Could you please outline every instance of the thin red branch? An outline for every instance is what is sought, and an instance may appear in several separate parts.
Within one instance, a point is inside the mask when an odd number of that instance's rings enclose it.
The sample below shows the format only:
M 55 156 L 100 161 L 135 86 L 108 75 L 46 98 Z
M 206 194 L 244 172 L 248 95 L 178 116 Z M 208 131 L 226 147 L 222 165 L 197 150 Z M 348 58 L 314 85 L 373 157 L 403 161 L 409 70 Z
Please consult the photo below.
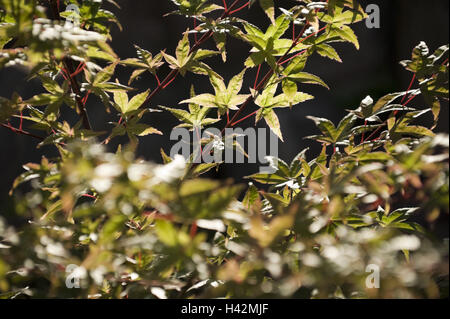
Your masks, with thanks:
M 242 10 L 248 6 L 250 2 L 249 0 L 247 3 L 240 7 L 230 12 L 230 14 L 233 14 L 238 12 Z
M 70 77 L 67 73 L 67 71 L 63 68 L 60 69 L 61 74 L 66 81 L 69 81 L 69 77 Z
M 0 123 L 1 126 L 6 128 L 17 134 L 29 136 L 34 138 L 37 139 L 41 140 L 41 141 L 45 139 L 45 138 L 31 133 L 23 130 L 24 129 L 19 129 L 15 128 L 9 123 L 8 125 L 3 123 Z
M 20 111 L 20 123 L 19 130 L 22 130 L 23 128 L 23 113 L 24 112 Z
M 176 78 L 177 77 L 174 77 L 161 88 L 164 89 L 172 83 Z
M 305 50 L 303 50 L 301 51 L 289 58 L 281 62 L 280 65 L 282 65 L 301 55 L 307 51 Z
M 365 130 L 364 132 L 363 130 L 361 140 L 361 145 L 363 143 L 365 138 L 364 139 L 365 134 Z M 369 121 L 365 120 L 364 125 L 364 127 L 366 127 L 368 122 Z
M 155 73 L 154 75 L 157 81 L 158 85 L 162 85 L 161 84 L 160 80 L 157 74 Z
M 91 90 L 88 90 L 85 96 L 82 100 L 83 106 L 85 106 L 89 97 L 89 96 L 91 92 Z
M 197 22 L 195 18 L 194 18 L 193 22 L 194 30 L 197 28 Z M 198 41 L 197 33 L 194 33 L 194 40 L 196 44 Z
M 83 197 L 84 197 L 96 200 L 98 198 L 94 196 L 89 194 L 84 194 L 80 196 Z
M 409 98 L 406 102 L 401 105 L 406 106 L 418 95 L 413 95 L 413 96 Z
M 261 68 L 261 65 L 263 64 L 259 64 L 258 67 L 256 76 L 254 84 L 254 89 L 256 89 L 257 83 L 259 76 Z
M 293 21 L 292 30 L 292 41 L 295 41 L 295 35 L 296 31 L 295 24 Z
M 407 90 L 407 92 L 409 92 L 413 84 L 416 77 L 416 74 L 414 73 L 411 80 Z M 402 99 L 401 102 L 402 104 L 406 98 L 407 95 L 405 94 Z
M 75 73 L 73 73 L 69 76 L 72 77 L 72 78 L 76 76 L 80 73 L 85 69 L 86 65 L 84 61 L 80 62 L 80 63 L 77 68 L 74 72 Z
M 259 110 L 259 109 L 246 116 L 242 118 L 231 124 L 231 128 L 232 127 L 245 120 L 256 114 Z
M 387 125 L 385 124 L 381 126 L 380 126 L 367 137 L 368 138 L 363 141 L 365 142 L 371 140 L 371 139 L 375 134 L 379 132 L 384 125 Z

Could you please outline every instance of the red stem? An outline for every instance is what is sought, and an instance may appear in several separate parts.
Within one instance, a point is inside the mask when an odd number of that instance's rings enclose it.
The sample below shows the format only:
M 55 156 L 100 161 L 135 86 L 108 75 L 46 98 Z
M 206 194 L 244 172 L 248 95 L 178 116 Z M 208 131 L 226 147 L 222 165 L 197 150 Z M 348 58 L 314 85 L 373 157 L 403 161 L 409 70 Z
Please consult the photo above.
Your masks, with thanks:
M 43 140 L 46 138 L 36 135 L 35 135 L 29 132 L 25 131 L 24 130 L 15 128 L 10 125 L 12 124 L 7 125 L 3 123 L 0 123 L 0 125 L 4 127 L 9 129 L 10 130 L 15 133 L 32 137 L 36 139 Z
M 365 131 L 363 131 L 362 134 L 361 141 L 361 145 L 364 141 Z M 365 120 L 364 125 L 364 127 L 366 127 L 368 122 L 369 121 Z
M 411 102 L 417 95 L 414 95 L 411 97 L 403 104 L 401 105 L 405 106 Z
M 196 44 L 198 41 L 197 33 L 194 33 L 194 40 Z M 194 31 L 197 27 L 197 22 L 195 18 L 194 19 L 193 23 L 194 27 Z
M 247 3 L 242 6 L 238 8 L 233 11 L 230 12 L 230 14 L 233 14 L 238 12 L 242 10 L 248 6 L 250 2 L 249 0 Z
M 261 68 L 261 65 L 263 64 L 259 64 L 257 71 L 257 72 L 254 84 L 254 89 L 256 89 L 257 83 L 259 76 Z
M 158 85 L 162 85 L 161 84 L 160 80 L 157 74 L 155 73 L 154 75 L 157 81 Z
M 197 223 L 198 222 L 194 221 L 191 226 L 190 233 L 190 237 L 193 238 L 196 236 L 198 227 L 197 224 Z
M 61 68 L 61 73 L 65 80 L 68 81 L 69 81 L 69 78 L 67 72 L 64 68 Z
M 407 90 L 407 92 L 409 92 L 413 84 L 416 77 L 416 74 L 414 73 L 411 80 Z M 401 102 L 402 104 L 406 98 L 407 94 L 405 94 L 402 99 Z
M 85 96 L 82 101 L 84 107 L 86 105 L 88 98 L 91 92 L 91 90 L 88 90 Z
M 242 118 L 231 124 L 231 127 L 233 127 L 239 123 L 243 121 L 256 114 L 259 110 L 259 109 L 246 116 Z
M 295 33 L 296 29 L 295 28 L 295 24 L 293 21 L 292 32 L 292 41 L 295 41 Z
M 371 139 L 376 133 L 380 131 L 383 126 L 379 126 L 376 130 L 369 135 L 366 140 L 362 141 L 365 142 L 371 140 Z
M 162 89 L 164 89 L 172 83 L 176 78 L 177 77 L 173 77 L 169 82 L 162 87 Z
M 70 77 L 74 77 L 83 71 L 86 66 L 86 65 L 83 60 L 78 66 L 74 73 L 71 74 Z
M 296 57 L 297 57 L 301 55 L 305 52 L 306 52 L 306 49 L 302 51 L 283 61 L 279 64 L 282 65 L 290 61 Z
M 19 130 L 22 130 L 23 126 L 23 113 L 24 112 L 20 111 L 20 123 Z
M 80 196 L 83 197 L 94 199 L 96 200 L 98 198 L 94 196 L 89 194 L 84 194 Z

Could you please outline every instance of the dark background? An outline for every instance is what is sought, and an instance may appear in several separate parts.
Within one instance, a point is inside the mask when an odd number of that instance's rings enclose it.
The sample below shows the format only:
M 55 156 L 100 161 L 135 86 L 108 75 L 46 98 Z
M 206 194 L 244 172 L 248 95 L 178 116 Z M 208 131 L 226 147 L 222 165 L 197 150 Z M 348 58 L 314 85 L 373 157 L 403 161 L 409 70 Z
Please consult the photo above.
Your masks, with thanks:
M 320 150 L 319 146 L 302 138 L 317 133 L 313 123 L 305 118 L 306 115 L 325 117 L 337 122 L 345 115 L 345 109 L 356 108 L 364 97 L 371 95 L 375 100 L 387 93 L 406 90 L 412 76 L 397 63 L 410 58 L 413 47 L 423 40 L 428 44 L 431 52 L 441 45 L 448 43 L 449 33 L 449 2 L 445 0 L 371 0 L 359 2 L 365 7 L 371 3 L 379 4 L 381 11 L 381 29 L 367 29 L 364 21 L 353 27 L 359 38 L 361 47 L 358 52 L 351 44 L 345 43 L 335 45 L 343 60 L 342 64 L 314 55 L 308 62 L 306 71 L 318 75 L 331 87 L 330 92 L 323 87 L 305 86 L 300 90 L 314 95 L 315 99 L 299 105 L 292 110 L 284 109 L 278 111 L 285 142 L 279 144 L 280 158 L 290 161 L 302 148 L 311 146 L 310 154 L 314 155 Z M 181 16 L 162 17 L 175 8 L 170 0 L 116 0 L 123 9 L 110 8 L 118 17 L 125 29 L 121 32 L 113 26 L 113 47 L 121 58 L 135 57 L 134 43 L 156 54 L 164 48 L 172 55 L 182 33 L 193 23 Z M 7 193 L 14 178 L 23 171 L 22 165 L 28 162 L 39 161 L 42 154 L 55 154 L 52 148 L 35 149 L 36 141 L 28 137 L 17 135 L 4 128 L 0 128 L 0 140 L 2 144 L 0 155 L 0 203 L 7 200 Z M 144 121 L 161 130 L 166 135 L 141 138 L 138 154 L 148 160 L 161 162 L 159 150 L 162 146 L 170 153 L 169 130 L 178 123 L 171 114 L 165 113 L 151 113 Z M 154 98 L 148 106 L 155 109 L 159 104 L 175 108 L 179 101 L 188 97 L 190 83 L 194 83 L 197 93 L 206 93 L 212 90 L 206 77 L 186 75 L 186 79 L 178 77 L 173 84 Z M 25 71 L 14 68 L 0 69 L 0 95 L 9 98 L 15 90 L 25 99 L 43 91 L 36 81 L 24 82 Z M 241 70 L 245 59 L 248 55 L 249 45 L 231 38 L 228 42 L 228 60 L 224 65 L 219 57 L 206 61 L 227 81 Z M 113 116 L 106 114 L 100 101 L 95 97 L 90 97 L 86 106 L 95 130 L 111 130 L 109 122 L 118 120 Z M 214 175 L 218 178 L 233 177 L 238 180 L 258 170 L 257 165 L 225 165 Z M 260 8 L 256 7 L 249 11 L 243 10 L 239 15 L 265 29 L 269 22 Z M 141 91 L 156 87 L 155 80 L 147 73 L 133 85 Z M 442 116 L 437 131 L 448 132 L 448 103 L 442 106 Z M 131 70 L 119 67 L 117 75 L 121 83 L 127 83 Z M 247 72 L 245 87 L 253 86 L 256 69 Z M 72 110 L 65 110 L 64 115 L 73 125 L 78 119 Z M 279 5 L 287 9 L 296 3 L 291 0 L 278 0 Z M 253 119 L 240 123 L 243 128 L 253 125 Z M 118 139 L 108 146 L 114 151 L 117 143 L 127 141 Z M 164 66 L 159 73 L 161 79 L 169 71 Z M 420 107 L 425 106 L 420 98 L 413 105 Z M 212 40 L 203 47 L 214 48 Z M 254 105 L 244 113 L 255 110 Z M 260 126 L 265 127 L 261 120 Z

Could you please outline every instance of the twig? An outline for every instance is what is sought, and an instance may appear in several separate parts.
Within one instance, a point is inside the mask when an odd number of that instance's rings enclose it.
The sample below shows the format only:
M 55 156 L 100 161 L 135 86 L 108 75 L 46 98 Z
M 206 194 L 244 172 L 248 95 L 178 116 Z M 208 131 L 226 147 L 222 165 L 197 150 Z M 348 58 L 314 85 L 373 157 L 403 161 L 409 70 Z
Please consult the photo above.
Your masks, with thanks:
M 226 0 L 223 0 L 224 9 L 227 10 L 227 5 Z
M 250 2 L 249 0 L 247 3 L 240 7 L 230 12 L 230 14 L 233 14 L 238 12 L 242 10 L 248 6 Z
M 27 136 L 29 136 L 42 141 L 42 140 L 46 139 L 45 138 L 34 134 L 23 130 L 24 129 L 17 129 L 10 125 L 12 124 L 7 125 L 3 123 L 0 123 L 1 126 L 6 128 L 10 130 L 15 133 Z
M 416 73 L 414 73 L 412 78 L 408 87 L 407 92 L 409 92 L 413 84 L 416 77 Z M 405 94 L 402 99 L 401 102 L 402 103 L 403 103 L 407 96 L 407 94 Z

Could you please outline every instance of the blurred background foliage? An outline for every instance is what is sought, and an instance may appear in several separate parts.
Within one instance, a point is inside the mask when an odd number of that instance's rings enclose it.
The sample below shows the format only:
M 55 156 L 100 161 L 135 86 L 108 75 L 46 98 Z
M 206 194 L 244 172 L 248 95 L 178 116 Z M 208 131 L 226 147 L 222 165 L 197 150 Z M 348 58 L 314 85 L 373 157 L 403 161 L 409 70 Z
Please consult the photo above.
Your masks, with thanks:
M 390 1 L 381 3 L 381 29 L 366 29 L 364 23 L 357 24 L 354 29 L 360 40 L 360 51 L 347 44 L 335 44 L 345 63 L 331 62 L 318 55 L 312 55 L 307 70 L 320 76 L 332 89 L 307 88 L 316 98 L 280 115 L 285 140 L 273 174 L 256 174 L 244 179 L 258 169 L 251 165 L 225 165 L 200 179 L 197 168 L 180 157 L 161 159 L 160 148 L 169 151 L 168 132 L 178 123 L 169 112 L 147 114 L 130 111 L 131 118 L 145 122 L 147 126 L 134 129 L 135 135 L 157 134 L 139 138 L 137 150 L 124 138 L 116 138 L 106 146 L 97 143 L 90 132 L 75 125 L 79 119 L 75 112 L 63 109 L 60 115 L 68 121 L 53 127 L 59 132 L 35 151 L 29 136 L 19 136 L 5 129 L 1 133 L 7 141 L 1 156 L 3 181 L 0 223 L 0 290 L 2 297 L 155 298 L 249 297 L 340 298 L 448 298 L 448 207 L 448 135 L 442 133 L 448 131 L 448 46 L 440 46 L 448 41 L 448 2 L 439 1 L 435 7 L 424 1 Z M 108 34 L 111 29 L 111 46 L 120 58 L 136 57 L 134 43 L 155 53 L 164 48 L 171 55 L 190 21 L 180 16 L 161 17 L 175 8 L 171 1 L 139 1 L 129 5 L 120 0 L 121 11 L 105 1 L 105 6 L 118 15 L 120 25 L 110 24 L 111 15 L 99 20 L 89 33 L 72 34 L 69 42 L 52 42 L 56 60 L 64 63 L 65 49 L 77 56 L 95 59 L 99 52 L 106 52 L 106 60 L 115 60 L 115 54 L 95 37 Z M 26 82 L 24 67 L 0 69 L 2 112 L 22 104 L 12 92 L 16 91 L 36 107 L 28 109 L 35 121 L 52 114 L 42 114 L 36 106 L 63 102 L 76 109 L 77 97 L 62 94 L 69 88 L 44 77 Z M 125 116 L 130 106 L 117 91 L 128 90 L 111 80 L 113 71 L 121 83 L 128 84 L 130 69 L 114 63 L 96 74 L 89 69 L 87 84 L 106 104 L 112 103 L 104 92 L 115 91 L 113 106 Z M 155 98 L 151 104 L 173 107 L 179 102 L 172 97 L 188 97 L 193 82 L 198 93 L 210 90 L 208 78 L 188 74 Z M 239 73 L 248 54 L 248 44 L 232 38 L 227 44 L 228 60 L 223 65 L 218 56 L 209 62 L 226 80 Z M 85 106 L 96 132 L 111 130 L 110 122 L 117 121 L 117 113 L 108 113 L 98 99 L 90 98 Z M 34 63 L 43 60 L 48 46 L 26 36 L 18 40 L 31 43 L 27 58 Z M 21 23 L 13 22 L 14 27 L 25 27 L 37 16 L 45 17 L 46 10 L 33 11 L 29 1 L 23 1 Z M 271 22 L 256 6 L 241 16 L 265 30 Z M 138 109 L 149 94 L 143 91 L 156 86 L 156 81 L 148 74 L 132 85 L 143 94 L 135 104 Z M 368 289 L 366 266 L 372 264 L 380 267 L 380 289 Z M 80 289 L 67 289 L 67 281 L 75 274 L 81 279 Z M 415 73 L 420 86 L 406 92 L 411 72 Z M 89 45 L 81 48 L 70 41 L 80 35 Z M 276 1 L 276 7 L 291 8 L 293 1 Z M 40 81 L 51 95 L 29 98 L 41 92 Z M 85 1 L 87 16 L 97 1 Z M 317 142 L 305 141 L 304 137 L 313 134 Z M 242 87 L 253 86 L 249 76 Z M 67 272 L 72 264 L 79 266 L 72 272 Z M 12 184 L 14 197 L 7 196 Z M 9 1 L 5 0 L 0 3 L 7 9 Z M 215 50 L 211 42 L 204 47 Z

